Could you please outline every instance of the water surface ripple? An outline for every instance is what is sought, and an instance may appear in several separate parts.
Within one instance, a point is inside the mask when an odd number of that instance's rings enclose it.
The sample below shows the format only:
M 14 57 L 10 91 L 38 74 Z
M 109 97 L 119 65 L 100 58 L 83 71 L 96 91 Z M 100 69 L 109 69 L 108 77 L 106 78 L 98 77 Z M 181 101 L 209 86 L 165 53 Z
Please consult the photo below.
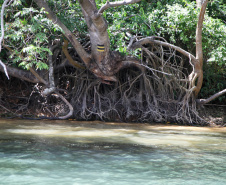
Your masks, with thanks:
M 145 185 L 226 185 L 226 128 L 209 128 L 155 125 L 151 126 L 147 124 L 127 124 L 88 122 L 61 121 L 0 120 L 0 184 L 3 185 L 136 185 L 140 184 Z

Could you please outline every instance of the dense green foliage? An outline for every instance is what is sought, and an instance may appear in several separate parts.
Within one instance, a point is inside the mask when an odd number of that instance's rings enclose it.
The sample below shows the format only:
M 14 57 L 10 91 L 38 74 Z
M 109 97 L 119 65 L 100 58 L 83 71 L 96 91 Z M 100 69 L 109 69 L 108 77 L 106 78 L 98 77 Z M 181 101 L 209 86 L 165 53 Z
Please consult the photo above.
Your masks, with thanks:
M 117 47 L 119 51 L 123 51 L 129 38 L 128 35 L 149 36 L 157 35 L 165 38 L 172 43 L 195 54 L 195 34 L 199 10 L 196 9 L 196 4 L 183 1 L 179 3 L 172 4 L 172 1 L 168 4 L 163 4 L 159 0 L 154 7 L 151 3 L 144 3 L 121 7 L 108 11 L 104 14 L 110 25 L 109 27 L 109 31 L 111 38 L 112 46 Z M 226 59 L 226 25 L 222 20 L 213 18 L 207 15 L 206 14 L 203 30 L 203 43 L 204 57 L 206 61 L 218 63 L 221 66 L 225 65 Z
M 164 0 L 160 1 L 142 1 L 141 3 L 118 7 L 109 9 L 103 14 L 109 24 L 108 30 L 110 38 L 112 50 L 117 50 L 123 53 L 127 53 L 126 48 L 131 37 L 136 35 L 138 39 L 142 37 L 157 35 L 163 37 L 168 41 L 178 46 L 195 54 L 195 32 L 199 10 L 196 7 L 195 1 L 177 0 Z M 49 42 L 55 39 L 64 39 L 60 29 L 55 25 L 51 21 L 47 19 L 43 10 L 39 10 L 32 2 L 24 0 L 15 0 L 10 7 L 5 10 L 5 39 L 4 43 L 14 51 L 10 56 L 12 65 L 16 65 L 28 69 L 33 66 L 38 69 L 48 69 L 47 60 L 48 54 L 51 53 L 48 46 Z M 203 46 L 205 63 L 204 82 L 204 86 L 201 92 L 202 99 L 214 93 L 226 87 L 226 33 L 226 17 L 225 19 L 226 6 L 223 0 L 210 2 L 209 4 L 203 28 Z M 88 41 L 87 27 L 83 19 L 81 9 L 76 1 L 68 0 L 55 1 L 49 0 L 51 7 L 64 24 L 83 42 Z M 7 50 L 3 50 L 0 56 L 6 63 L 6 54 Z M 97 3 L 100 8 L 107 0 L 98 0 Z M 139 49 L 133 53 L 138 57 L 142 54 Z M 225 97 L 218 98 L 221 102 L 226 101 Z
M 52 53 L 51 52 L 48 47 L 49 41 L 53 35 L 60 31 L 60 28 L 53 24 L 50 20 L 46 18 L 44 10 L 39 10 L 32 7 L 26 6 L 27 4 L 22 1 L 14 1 L 11 6 L 11 8 L 7 9 L 5 15 L 5 42 L 4 42 L 7 46 L 11 48 L 12 52 L 10 58 L 11 58 L 11 62 L 16 63 L 24 68 L 28 69 L 32 66 L 34 66 L 38 69 L 46 69 L 49 67 L 46 63 L 48 53 Z

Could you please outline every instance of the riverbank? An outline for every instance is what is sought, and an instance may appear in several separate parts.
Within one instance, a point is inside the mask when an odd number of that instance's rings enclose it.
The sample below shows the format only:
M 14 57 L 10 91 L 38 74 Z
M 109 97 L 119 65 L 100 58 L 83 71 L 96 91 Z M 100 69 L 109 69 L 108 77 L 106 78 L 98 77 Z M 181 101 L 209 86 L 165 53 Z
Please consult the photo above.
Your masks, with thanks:
M 218 105 L 213 105 L 209 104 L 202 108 L 199 112 L 203 119 L 208 122 L 210 127 L 226 127 L 226 106 Z M 20 118 L 29 119 L 44 119 L 52 116 L 47 112 L 47 113 L 43 111 L 44 112 L 35 112 L 33 108 L 29 110 L 27 110 L 24 115 L 20 113 L 18 115 L 16 110 L 14 113 L 13 111 L 0 104 L 0 119 Z M 163 123 L 163 125 L 175 125 L 178 123 L 174 123 L 166 122 L 168 123 Z M 151 125 L 156 125 L 156 123 L 148 123 Z M 119 122 L 118 122 L 118 124 L 123 124 Z M 25 114 L 28 112 L 29 112 L 29 114 Z
M 22 83 L 17 79 L 11 79 L 10 83 L 4 84 L 4 81 L 0 81 L 0 118 L 24 118 L 29 119 L 44 118 L 58 116 L 67 115 L 64 102 L 60 102 L 55 96 L 52 96 L 47 99 L 45 97 L 41 96 L 36 86 L 33 86 L 26 83 Z M 216 104 L 214 105 L 209 104 L 204 106 L 198 110 L 202 118 L 208 122 L 211 126 L 215 126 L 226 127 L 226 105 L 220 105 Z M 116 117 L 114 121 L 120 122 L 124 122 L 118 119 Z M 167 121 L 165 124 L 169 124 Z M 176 123 L 170 123 L 171 125 Z
M 225 127 L 226 125 L 226 105 L 221 105 L 211 104 L 207 104 L 209 105 L 205 105 L 205 106 L 201 111 L 201 113 L 206 121 L 210 123 L 210 126 L 221 126 Z

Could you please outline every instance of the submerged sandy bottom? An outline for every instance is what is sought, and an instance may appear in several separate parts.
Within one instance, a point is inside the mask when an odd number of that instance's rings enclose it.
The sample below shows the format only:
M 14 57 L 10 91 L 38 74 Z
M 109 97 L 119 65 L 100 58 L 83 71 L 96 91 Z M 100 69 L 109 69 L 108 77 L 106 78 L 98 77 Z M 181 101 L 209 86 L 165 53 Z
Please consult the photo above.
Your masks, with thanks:
M 20 137 L 38 137 L 49 138 L 64 139 L 68 141 L 75 142 L 90 143 L 107 142 L 112 143 L 135 144 L 149 146 L 162 145 L 188 147 L 200 147 L 204 146 L 213 149 L 219 148 L 220 149 L 226 149 L 226 144 L 225 140 L 226 136 L 226 128 L 195 127 L 187 126 L 159 125 L 139 124 L 118 123 L 108 122 L 110 123 L 98 122 L 89 122 L 67 121 L 41 121 L 19 120 L 0 120 L 0 137 L 9 137 L 15 136 Z
M 226 141 L 226 128 L 189 127 L 160 125 L 136 124 L 114 123 L 88 122 L 64 121 L 41 121 L 19 120 L 0 120 L 0 185 L 23 185 L 27 184 L 38 185 L 124 185 L 135 185 L 139 184 L 150 185 L 194 185 L 226 185 Z

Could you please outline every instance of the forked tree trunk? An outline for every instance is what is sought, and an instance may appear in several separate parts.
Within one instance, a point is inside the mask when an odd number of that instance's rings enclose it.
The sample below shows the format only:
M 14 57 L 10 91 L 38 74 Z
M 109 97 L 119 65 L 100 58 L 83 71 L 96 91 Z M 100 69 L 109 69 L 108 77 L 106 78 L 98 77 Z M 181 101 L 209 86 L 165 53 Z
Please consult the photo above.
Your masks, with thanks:
M 108 81 L 117 81 L 115 74 L 121 69 L 130 65 L 134 65 L 140 68 L 141 67 L 136 65 L 137 63 L 135 59 L 131 62 L 129 61 L 118 52 L 110 51 L 110 41 L 109 36 L 107 31 L 108 25 L 106 21 L 103 17 L 102 14 L 105 9 L 112 7 L 120 6 L 122 5 L 136 3 L 141 0 L 127 0 L 115 2 L 108 2 L 99 10 L 97 9 L 95 0 L 80 0 L 79 2 L 82 8 L 83 14 L 85 18 L 87 24 L 90 37 L 91 45 L 91 60 L 89 68 L 95 75 L 101 79 L 103 83 L 108 83 Z
M 124 67 L 127 67 L 131 65 L 134 65 L 141 68 L 137 63 L 136 59 L 129 59 L 129 61 L 118 52 L 110 51 L 110 41 L 109 36 L 107 31 L 108 25 L 106 21 L 102 15 L 103 11 L 110 7 L 114 7 L 123 5 L 136 3 L 142 0 L 127 0 L 115 2 L 108 2 L 99 10 L 97 9 L 95 0 L 79 0 L 80 6 L 81 4 L 83 14 L 85 18 L 90 36 L 91 46 L 91 54 L 86 53 L 81 45 L 75 37 L 55 15 L 50 9 L 47 4 L 47 3 L 42 0 L 34 0 L 40 8 L 44 8 L 47 13 L 48 11 L 47 17 L 60 26 L 63 30 L 65 35 L 72 44 L 83 61 L 88 69 L 97 77 L 100 78 L 103 83 L 108 83 L 108 81 L 117 81 L 115 75 L 118 71 Z

